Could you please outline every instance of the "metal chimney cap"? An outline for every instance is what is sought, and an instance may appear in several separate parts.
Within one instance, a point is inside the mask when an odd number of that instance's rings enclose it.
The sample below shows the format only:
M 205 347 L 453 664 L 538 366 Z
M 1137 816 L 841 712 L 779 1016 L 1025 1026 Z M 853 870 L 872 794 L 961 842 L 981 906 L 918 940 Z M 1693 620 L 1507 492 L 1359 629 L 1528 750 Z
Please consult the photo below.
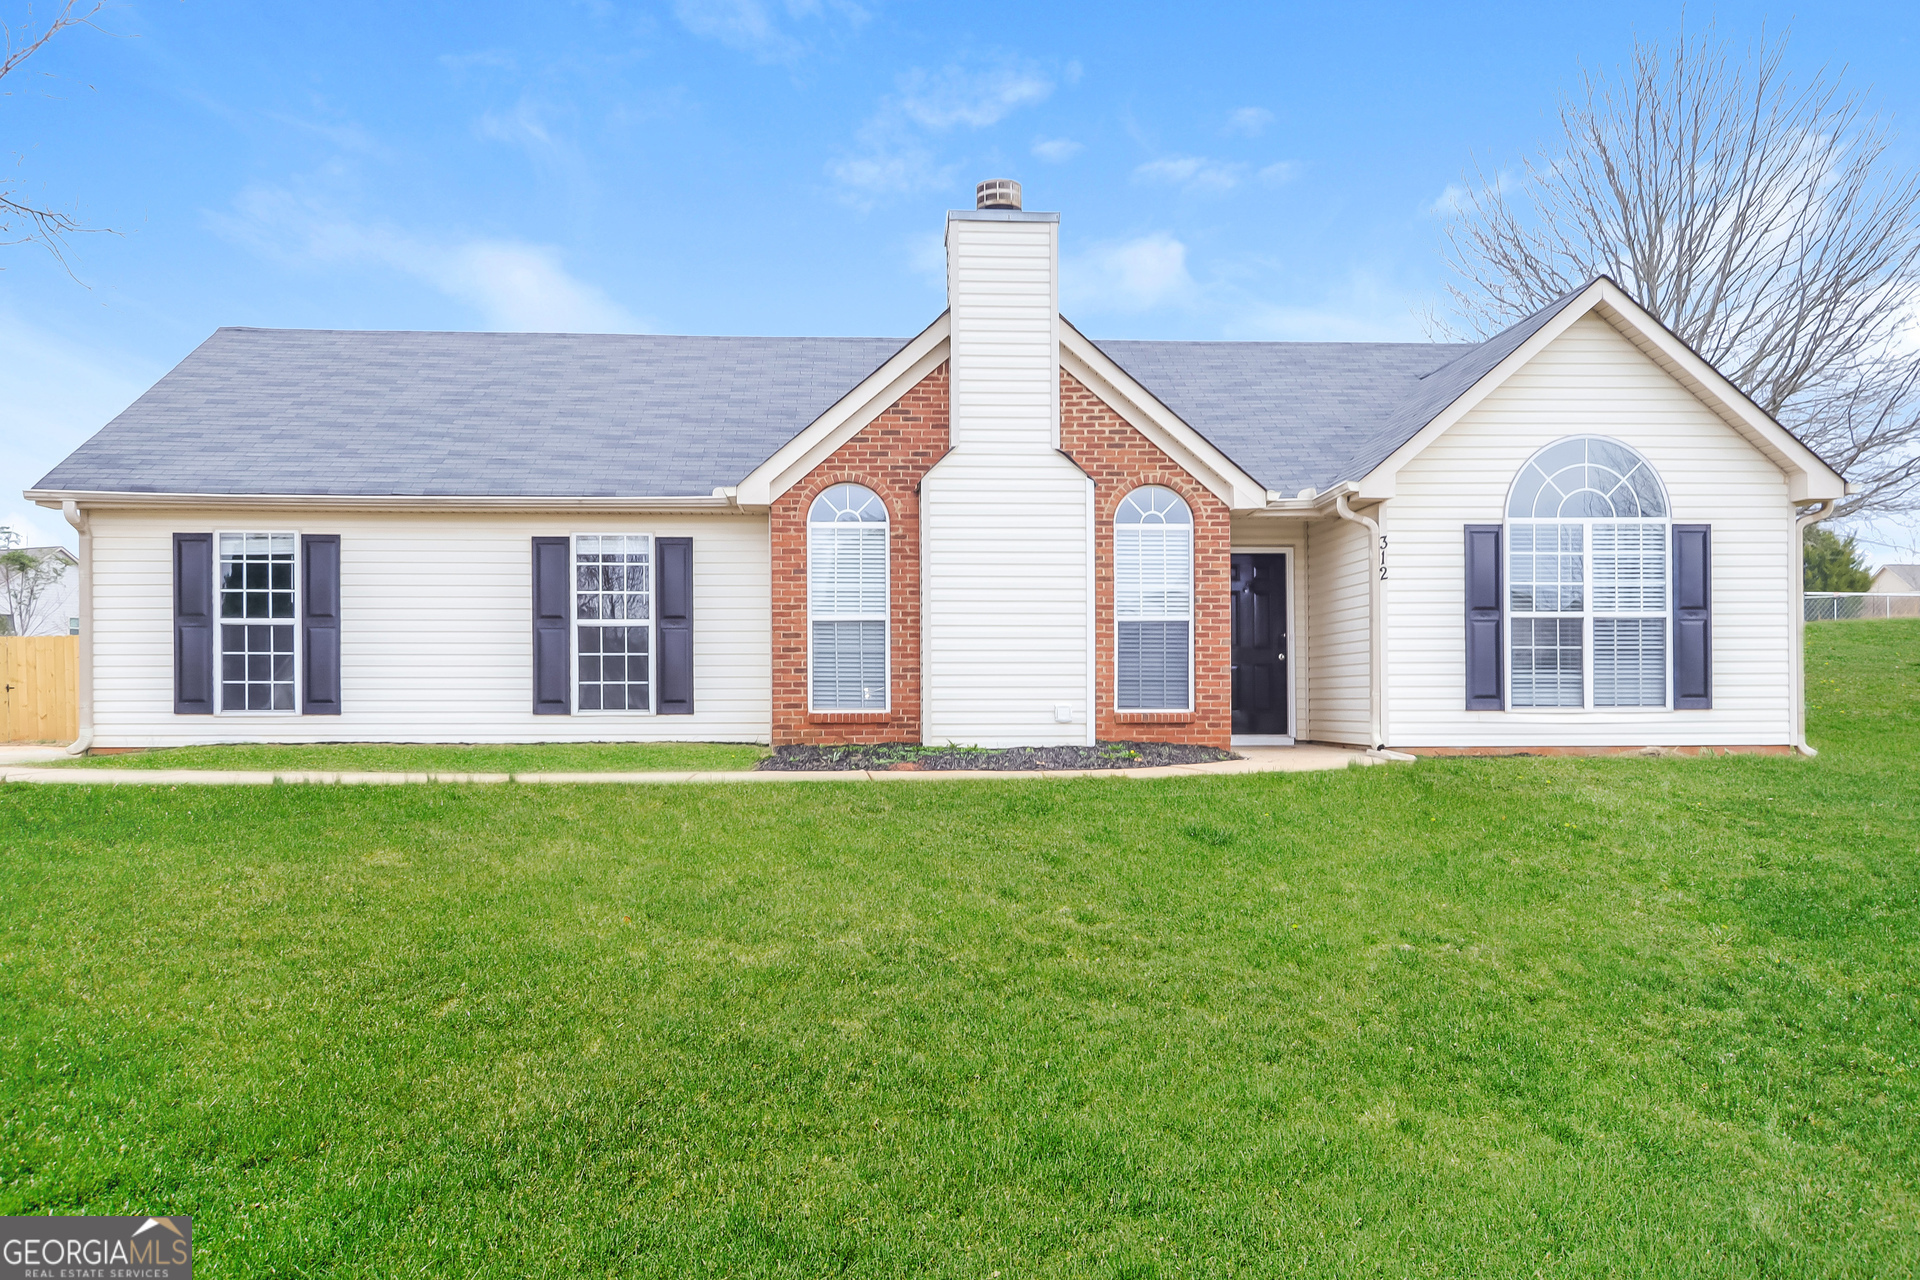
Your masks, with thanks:
M 993 179 L 977 183 L 976 194 L 976 208 L 981 210 L 990 209 L 1003 209 L 1020 210 L 1022 206 L 1021 183 L 1010 179 Z

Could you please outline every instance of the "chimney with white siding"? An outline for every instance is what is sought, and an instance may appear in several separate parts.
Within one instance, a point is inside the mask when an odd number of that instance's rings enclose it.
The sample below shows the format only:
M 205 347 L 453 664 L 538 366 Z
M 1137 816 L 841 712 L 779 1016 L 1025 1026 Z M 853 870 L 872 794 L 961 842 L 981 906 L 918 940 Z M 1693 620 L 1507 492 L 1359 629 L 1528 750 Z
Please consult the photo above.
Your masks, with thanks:
M 980 183 L 974 209 L 947 214 L 950 345 L 950 452 L 928 474 L 922 484 L 924 737 L 930 742 L 952 741 L 990 746 L 1075 744 L 1092 742 L 1092 481 L 1059 451 L 1058 214 L 1023 211 L 1019 183 L 1003 179 Z

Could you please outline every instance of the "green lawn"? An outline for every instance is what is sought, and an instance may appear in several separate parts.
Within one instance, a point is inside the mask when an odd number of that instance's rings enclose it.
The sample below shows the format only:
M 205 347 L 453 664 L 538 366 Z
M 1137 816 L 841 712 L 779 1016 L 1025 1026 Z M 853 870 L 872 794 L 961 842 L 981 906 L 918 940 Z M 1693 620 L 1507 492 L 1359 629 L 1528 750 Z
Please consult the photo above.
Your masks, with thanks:
M 1821 626 L 1809 636 L 1817 758 L 1453 760 L 1331 773 L 1199 779 L 643 788 L 0 788 L 0 1212 L 191 1212 L 204 1275 L 784 1276 L 1895 1276 L 1920 1272 L 1920 787 L 1916 778 L 1920 622 Z
M 766 748 L 747 744 L 675 743 L 575 743 L 454 745 L 410 744 L 345 744 L 299 745 L 228 745 L 164 749 L 87 757 L 59 762 L 75 767 L 278 771 L 286 770 L 495 773 L 748 770 L 767 753 Z

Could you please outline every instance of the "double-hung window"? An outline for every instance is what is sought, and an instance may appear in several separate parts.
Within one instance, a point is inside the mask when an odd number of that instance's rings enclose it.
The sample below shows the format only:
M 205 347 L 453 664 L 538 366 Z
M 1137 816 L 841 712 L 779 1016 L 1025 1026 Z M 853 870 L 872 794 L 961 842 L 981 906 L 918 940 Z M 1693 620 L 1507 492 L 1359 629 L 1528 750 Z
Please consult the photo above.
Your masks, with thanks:
M 819 711 L 883 711 L 889 707 L 889 523 L 887 509 L 876 493 L 860 485 L 847 483 L 832 485 L 813 500 L 808 513 L 808 589 L 811 709 Z
M 296 563 L 298 538 L 292 533 L 221 533 L 217 535 L 219 570 L 216 586 L 219 627 L 219 707 L 222 712 L 296 712 L 295 685 L 297 628 Z
M 1548 445 L 1522 467 L 1509 497 L 1507 535 L 1510 706 L 1579 708 L 1664 707 L 1669 706 L 1669 516 L 1665 493 L 1653 469 L 1633 449 L 1600 437 L 1577 437 Z
M 653 546 L 649 534 L 579 534 L 573 538 L 576 636 L 575 705 L 581 712 L 604 711 L 647 712 L 652 710 L 653 658 Z
M 1114 532 L 1114 592 L 1116 627 L 1116 708 L 1126 710 L 1191 710 L 1193 586 L 1193 517 L 1185 500 L 1168 488 L 1146 485 L 1127 494 L 1116 510 Z

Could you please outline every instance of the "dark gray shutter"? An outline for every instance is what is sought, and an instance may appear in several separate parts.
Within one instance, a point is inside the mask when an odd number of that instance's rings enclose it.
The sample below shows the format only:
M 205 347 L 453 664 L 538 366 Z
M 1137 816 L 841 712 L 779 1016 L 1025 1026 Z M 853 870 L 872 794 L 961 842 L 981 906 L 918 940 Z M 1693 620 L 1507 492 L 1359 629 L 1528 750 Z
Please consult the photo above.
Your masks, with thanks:
M 1710 709 L 1712 705 L 1711 684 L 1711 553 L 1709 525 L 1673 525 L 1672 529 L 1674 605 L 1673 626 L 1674 678 L 1674 709 Z
M 570 613 L 571 585 L 570 540 L 566 537 L 534 537 L 532 543 L 533 646 L 533 713 L 537 715 L 570 715 Z
M 1502 622 L 1502 525 L 1465 525 L 1465 625 L 1466 629 L 1465 706 L 1468 710 L 1504 710 Z
M 173 538 L 174 670 L 174 714 L 212 714 L 214 681 L 213 552 L 211 533 L 174 533 Z
M 692 559 L 692 539 L 684 537 L 656 538 L 657 588 L 657 714 L 693 714 Z
M 340 585 L 340 535 L 303 535 L 301 552 L 302 574 L 300 605 L 302 618 L 303 686 L 302 713 L 308 715 L 337 715 L 341 713 L 339 589 Z

